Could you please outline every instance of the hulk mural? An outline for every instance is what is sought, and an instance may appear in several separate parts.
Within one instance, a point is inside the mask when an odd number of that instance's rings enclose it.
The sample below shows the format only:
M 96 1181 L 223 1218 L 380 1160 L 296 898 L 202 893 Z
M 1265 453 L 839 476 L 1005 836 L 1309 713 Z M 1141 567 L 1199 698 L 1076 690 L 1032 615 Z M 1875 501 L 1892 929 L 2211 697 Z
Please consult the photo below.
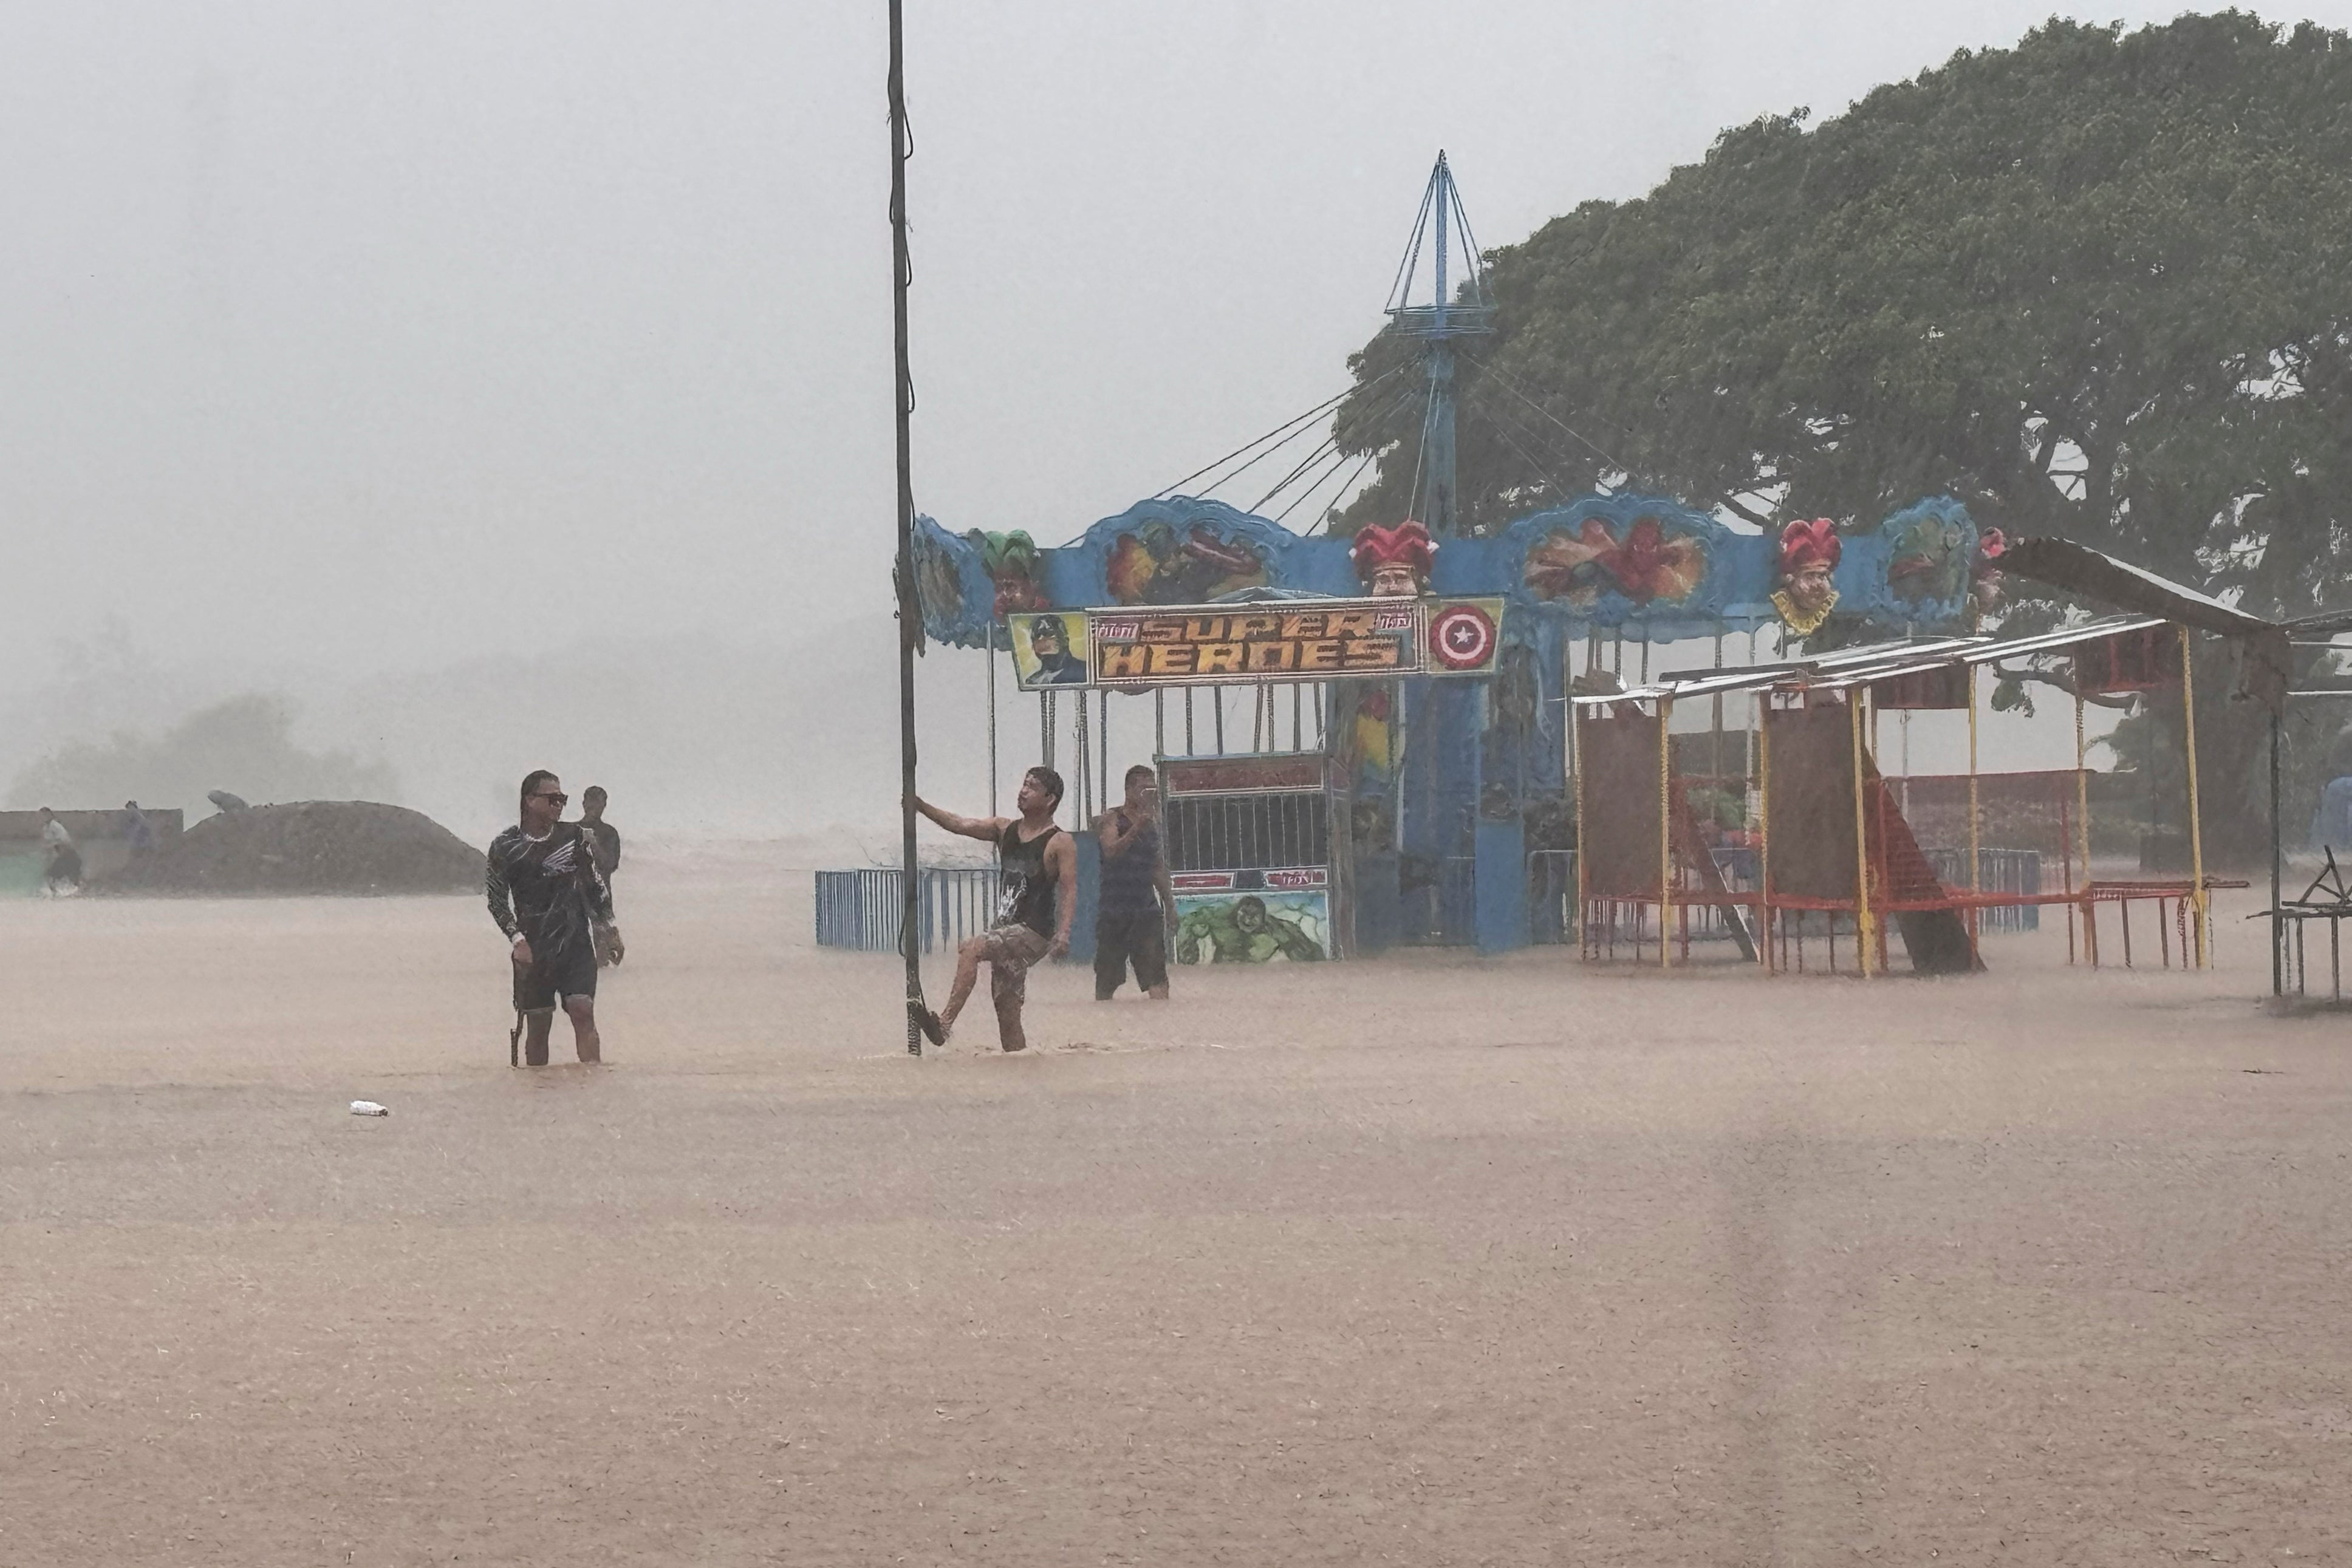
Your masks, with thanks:
M 1328 904 L 1326 893 L 1316 891 L 1241 894 L 1179 895 L 1175 956 L 1179 963 L 1267 963 L 1277 959 L 1302 963 L 1328 959 Z

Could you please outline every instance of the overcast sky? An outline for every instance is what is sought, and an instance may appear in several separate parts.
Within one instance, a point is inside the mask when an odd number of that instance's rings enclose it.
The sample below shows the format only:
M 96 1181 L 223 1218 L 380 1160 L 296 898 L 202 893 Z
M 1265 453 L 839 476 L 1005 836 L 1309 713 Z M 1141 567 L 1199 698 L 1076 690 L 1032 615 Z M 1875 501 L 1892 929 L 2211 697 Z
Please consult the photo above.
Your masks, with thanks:
M 12 570 L 0 659 L 19 681 L 54 664 L 58 642 L 119 614 L 161 659 L 353 676 L 580 641 L 717 629 L 759 637 L 886 602 L 891 512 L 883 5 L 867 3 L 437 3 L 33 5 L 0 8 L 0 155 L 10 201 L 0 235 L 0 510 Z M 1505 244 L 1584 199 L 1640 193 L 1733 123 L 1805 104 L 1819 117 L 1967 47 L 2007 45 L 2050 11 L 2047 0 L 1972 4 L 1303 0 L 910 0 L 919 505 L 952 527 L 1024 527 L 1055 543 L 1342 386 L 1345 358 L 1372 329 L 1433 152 L 1449 148 L 1481 242 Z M 2352 26 L 2352 0 L 2323 0 L 2311 15 Z M 2104 5 L 2137 22 L 2174 8 Z

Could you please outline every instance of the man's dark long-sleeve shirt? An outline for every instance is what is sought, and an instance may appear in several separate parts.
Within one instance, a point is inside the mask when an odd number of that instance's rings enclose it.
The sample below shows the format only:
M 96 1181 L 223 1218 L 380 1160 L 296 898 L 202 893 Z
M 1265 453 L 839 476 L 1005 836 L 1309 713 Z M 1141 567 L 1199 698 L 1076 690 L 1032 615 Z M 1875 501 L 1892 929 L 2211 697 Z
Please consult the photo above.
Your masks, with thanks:
M 492 841 L 488 855 L 486 887 L 491 917 L 510 939 L 519 935 L 530 940 L 535 962 L 552 963 L 574 944 L 591 941 L 591 922 L 612 920 L 611 894 L 592 849 L 577 823 L 558 823 L 543 838 L 530 839 L 519 826 L 508 828 Z

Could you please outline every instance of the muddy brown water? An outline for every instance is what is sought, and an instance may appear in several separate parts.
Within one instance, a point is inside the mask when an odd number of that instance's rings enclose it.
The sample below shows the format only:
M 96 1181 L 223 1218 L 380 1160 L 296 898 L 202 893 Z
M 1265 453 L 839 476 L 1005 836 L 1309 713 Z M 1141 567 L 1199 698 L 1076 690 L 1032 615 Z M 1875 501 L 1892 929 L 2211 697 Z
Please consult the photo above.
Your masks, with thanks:
M 1177 974 L 1175 1002 L 1094 1004 L 1083 970 L 1036 976 L 1029 1057 L 989 1054 L 984 1004 L 941 1059 L 904 1058 L 892 961 L 814 950 L 803 877 L 747 849 L 631 865 L 618 889 L 632 957 L 604 992 L 607 1068 L 507 1069 L 501 943 L 475 900 L 0 903 L 0 1563 L 30 1564 L 818 1563 L 2102 1563 L 2352 1562 L 2352 1022 L 2263 1018 L 2255 945 L 2231 921 L 2215 973 L 2070 972 L 2057 936 L 1995 939 L 1992 976 L 1928 984 L 1586 970 L 1563 952 Z

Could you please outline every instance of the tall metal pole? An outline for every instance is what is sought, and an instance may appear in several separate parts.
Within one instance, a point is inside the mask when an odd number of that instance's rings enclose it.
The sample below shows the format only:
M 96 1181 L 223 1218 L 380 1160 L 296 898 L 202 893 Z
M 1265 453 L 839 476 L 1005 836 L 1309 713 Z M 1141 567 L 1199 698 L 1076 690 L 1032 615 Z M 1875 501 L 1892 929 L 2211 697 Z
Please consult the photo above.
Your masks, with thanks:
M 912 551 L 914 508 L 911 473 L 911 421 L 913 396 L 909 353 L 908 293 L 911 278 L 907 221 L 906 180 L 909 154 L 904 83 L 902 0 L 889 0 L 887 94 L 891 140 L 891 181 L 889 212 L 893 240 L 896 459 L 898 493 L 896 582 L 899 624 L 898 674 L 902 782 L 901 820 L 901 949 L 905 968 L 907 1051 L 919 1058 L 923 1042 L 919 1022 L 925 1009 L 921 989 L 916 820 L 915 656 L 922 633 Z
M 1454 360 L 1448 332 L 1449 230 L 1453 195 L 1450 173 L 1442 152 L 1439 168 L 1440 182 L 1434 200 L 1434 334 L 1427 358 L 1430 385 L 1430 449 L 1425 457 L 1429 480 L 1428 503 L 1423 510 L 1423 519 L 1433 535 L 1444 536 L 1455 533 L 1456 434 L 1454 392 Z

